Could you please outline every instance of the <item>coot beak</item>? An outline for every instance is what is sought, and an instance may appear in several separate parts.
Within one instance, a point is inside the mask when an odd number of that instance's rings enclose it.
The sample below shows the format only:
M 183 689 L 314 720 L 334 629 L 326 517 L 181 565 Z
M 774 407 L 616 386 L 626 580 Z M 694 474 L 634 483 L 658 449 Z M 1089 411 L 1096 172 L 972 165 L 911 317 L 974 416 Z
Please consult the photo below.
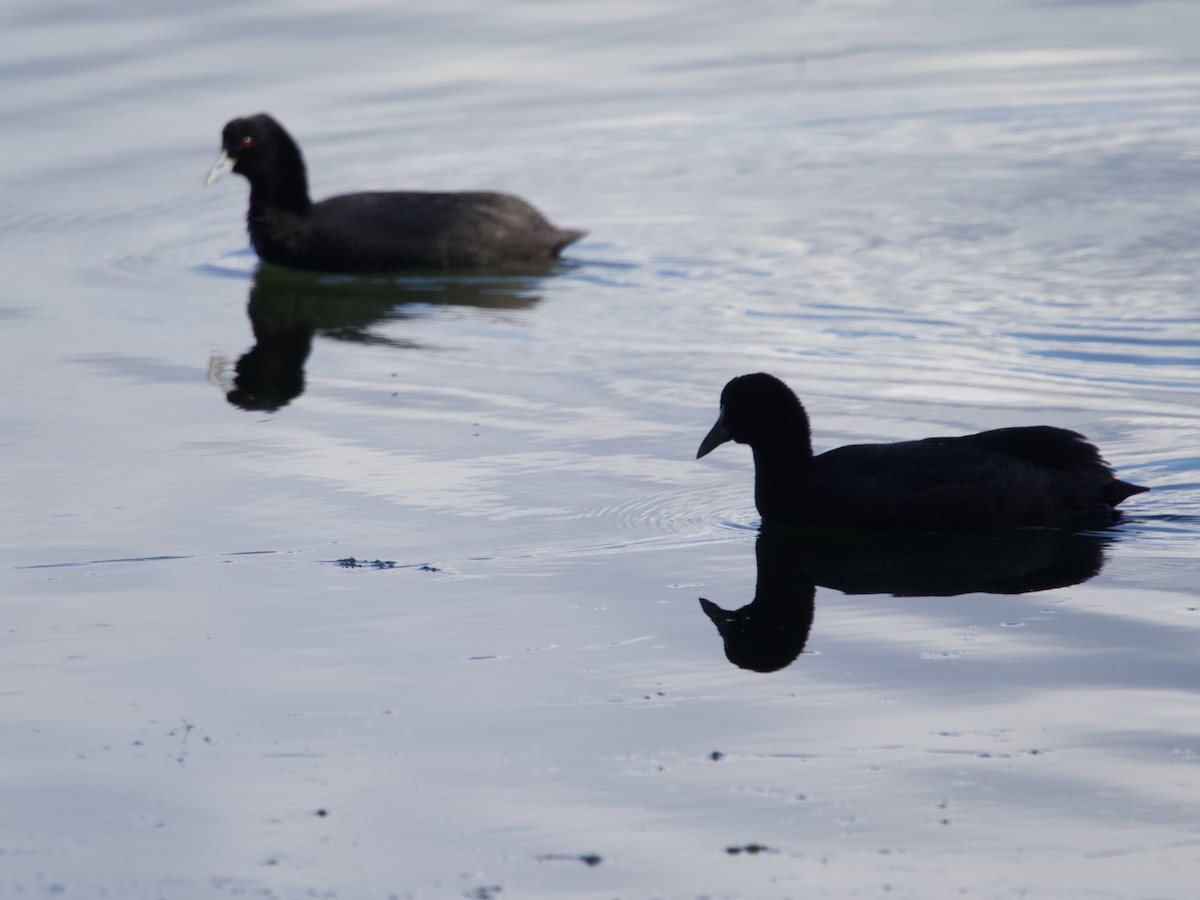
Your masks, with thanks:
M 723 406 L 716 422 L 700 444 L 696 457 L 698 459 L 706 455 L 720 445 L 732 439 L 732 435 L 724 424 L 724 409 Z
M 223 149 L 217 162 L 209 173 L 204 183 L 204 187 L 209 187 L 225 174 L 232 171 L 236 161 L 231 157 L 227 151 Z
M 700 604 L 704 612 L 717 627 L 719 630 L 728 622 L 736 618 L 736 616 L 734 612 L 724 610 L 716 604 L 704 598 L 699 598 Z

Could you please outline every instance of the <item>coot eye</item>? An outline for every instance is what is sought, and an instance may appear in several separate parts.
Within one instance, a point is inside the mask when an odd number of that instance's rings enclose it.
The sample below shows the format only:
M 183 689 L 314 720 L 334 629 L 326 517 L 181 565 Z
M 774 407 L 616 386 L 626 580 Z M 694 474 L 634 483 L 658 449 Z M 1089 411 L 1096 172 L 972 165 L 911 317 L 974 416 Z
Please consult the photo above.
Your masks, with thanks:
M 241 148 L 246 149 L 252 146 L 253 142 L 253 138 L 249 136 L 242 137 L 240 142 Z

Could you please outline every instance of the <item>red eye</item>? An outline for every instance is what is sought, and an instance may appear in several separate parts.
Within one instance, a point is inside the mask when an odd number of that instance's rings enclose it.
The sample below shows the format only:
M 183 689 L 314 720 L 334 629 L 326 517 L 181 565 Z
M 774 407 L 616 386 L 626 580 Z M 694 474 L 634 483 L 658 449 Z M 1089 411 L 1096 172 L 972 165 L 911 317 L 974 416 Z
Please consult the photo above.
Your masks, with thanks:
M 250 136 L 244 136 L 240 142 L 241 147 L 244 149 L 251 147 L 253 143 L 253 138 Z

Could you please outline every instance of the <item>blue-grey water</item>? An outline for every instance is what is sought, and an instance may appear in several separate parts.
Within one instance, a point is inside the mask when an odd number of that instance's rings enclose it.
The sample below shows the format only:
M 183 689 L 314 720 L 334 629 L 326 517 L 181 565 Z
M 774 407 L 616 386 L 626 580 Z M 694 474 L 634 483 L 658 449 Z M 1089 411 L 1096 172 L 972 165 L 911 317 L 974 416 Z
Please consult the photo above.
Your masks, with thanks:
M 0 12 L 0 379 L 0 584 L 0 896 L 92 898 L 387 898 L 1185 897 L 1200 879 L 1200 9 L 1192 0 L 924 2 L 413 2 L 106 3 L 10 1 Z M 801 547 L 757 541 L 750 453 L 736 444 L 694 461 L 726 379 L 757 369 L 779 374 L 806 400 L 818 448 L 1048 422 L 1086 432 L 1125 477 L 1154 489 L 1127 502 L 1127 521 L 1104 537 L 988 548 Z M 560 265 L 542 272 L 338 280 L 259 270 L 244 233 L 246 184 L 235 176 L 202 190 L 225 120 L 266 109 L 300 140 L 315 196 L 369 188 L 493 188 L 524 195 L 560 225 L 591 230 Z M 747 605 L 776 641 L 727 648 L 697 598 L 731 610 Z

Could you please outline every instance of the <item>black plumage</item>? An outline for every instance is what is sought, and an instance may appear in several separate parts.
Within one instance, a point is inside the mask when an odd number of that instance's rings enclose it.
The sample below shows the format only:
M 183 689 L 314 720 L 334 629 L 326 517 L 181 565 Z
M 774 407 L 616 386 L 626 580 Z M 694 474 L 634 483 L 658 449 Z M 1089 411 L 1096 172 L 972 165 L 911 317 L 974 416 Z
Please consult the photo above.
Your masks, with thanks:
M 263 260 L 277 265 L 315 271 L 345 273 L 383 272 L 419 268 L 450 268 L 492 266 L 553 258 L 587 232 L 555 227 L 531 205 L 517 197 L 498 192 L 368 192 L 339 195 L 315 203 L 310 200 L 305 165 L 298 145 L 279 123 L 266 113 L 229 121 L 222 132 L 222 155 L 205 182 L 209 185 L 229 170 L 245 176 L 252 186 L 247 221 L 252 246 Z
M 807 526 L 889 531 L 940 531 L 1037 526 L 1065 528 L 1101 526 L 1115 522 L 1118 503 L 1149 488 L 1119 480 L 1093 445 L 1077 432 L 1050 426 L 1012 427 L 957 437 L 938 437 L 887 444 L 850 445 L 813 456 L 808 416 L 796 395 L 781 380 L 761 372 L 732 379 L 721 393 L 721 415 L 698 449 L 698 459 L 729 439 L 750 445 L 755 463 L 755 502 L 764 523 L 781 522 Z

